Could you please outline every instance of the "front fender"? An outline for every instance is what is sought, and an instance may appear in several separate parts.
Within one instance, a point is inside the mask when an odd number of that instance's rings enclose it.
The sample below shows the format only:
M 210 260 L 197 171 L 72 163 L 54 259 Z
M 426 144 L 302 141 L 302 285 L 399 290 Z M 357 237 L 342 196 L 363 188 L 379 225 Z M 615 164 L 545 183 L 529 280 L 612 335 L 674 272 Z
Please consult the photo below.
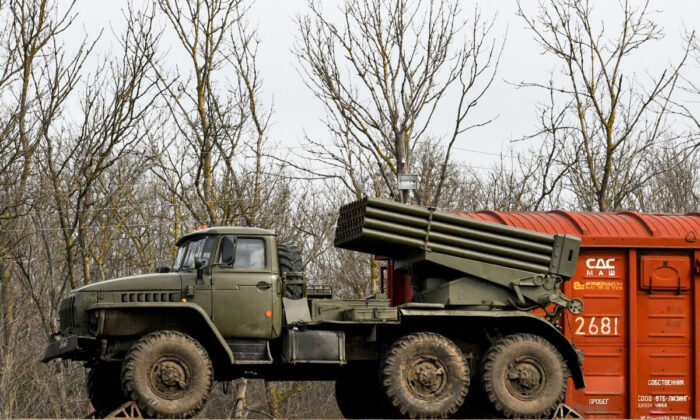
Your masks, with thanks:
M 127 303 L 103 303 L 92 305 L 87 308 L 88 312 L 97 311 L 101 313 L 96 336 L 109 336 L 113 337 L 141 335 L 158 329 L 179 329 L 184 328 L 197 338 L 206 341 L 205 347 L 209 353 L 214 352 L 230 363 L 234 364 L 234 355 L 219 331 L 205 311 L 199 306 L 193 303 L 181 302 L 131 302 Z

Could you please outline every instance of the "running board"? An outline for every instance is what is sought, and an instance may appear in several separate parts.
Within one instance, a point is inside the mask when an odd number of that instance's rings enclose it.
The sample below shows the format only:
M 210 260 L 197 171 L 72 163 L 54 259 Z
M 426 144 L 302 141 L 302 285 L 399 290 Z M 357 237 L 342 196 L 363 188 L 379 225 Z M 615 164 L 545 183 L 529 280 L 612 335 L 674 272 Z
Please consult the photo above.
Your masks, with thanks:
M 236 339 L 234 340 L 227 340 L 227 343 L 231 350 L 234 356 L 234 364 L 271 364 L 273 360 L 270 351 L 269 340 L 263 339 Z

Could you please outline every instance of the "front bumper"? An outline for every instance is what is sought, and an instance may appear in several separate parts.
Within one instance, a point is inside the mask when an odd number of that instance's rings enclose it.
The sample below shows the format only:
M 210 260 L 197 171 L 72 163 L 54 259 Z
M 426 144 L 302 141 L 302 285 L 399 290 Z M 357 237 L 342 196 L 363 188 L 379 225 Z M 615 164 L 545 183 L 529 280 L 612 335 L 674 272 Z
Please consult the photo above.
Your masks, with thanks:
M 97 347 L 97 339 L 90 337 L 86 337 L 75 334 L 58 339 L 48 344 L 41 360 L 44 363 L 54 359 L 59 358 L 70 360 L 86 360 L 89 356 Z

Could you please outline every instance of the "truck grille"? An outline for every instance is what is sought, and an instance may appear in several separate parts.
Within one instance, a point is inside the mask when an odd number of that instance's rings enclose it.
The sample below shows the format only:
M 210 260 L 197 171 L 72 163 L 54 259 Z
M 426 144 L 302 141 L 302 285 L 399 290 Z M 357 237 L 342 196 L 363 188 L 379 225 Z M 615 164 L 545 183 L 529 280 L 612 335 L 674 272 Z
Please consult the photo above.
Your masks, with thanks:
M 171 302 L 180 301 L 180 293 L 156 292 L 142 292 L 136 293 L 133 292 L 129 293 L 123 293 L 121 296 L 121 302 Z
M 75 295 L 70 295 L 63 299 L 59 308 L 60 326 L 60 331 L 66 331 L 75 327 Z

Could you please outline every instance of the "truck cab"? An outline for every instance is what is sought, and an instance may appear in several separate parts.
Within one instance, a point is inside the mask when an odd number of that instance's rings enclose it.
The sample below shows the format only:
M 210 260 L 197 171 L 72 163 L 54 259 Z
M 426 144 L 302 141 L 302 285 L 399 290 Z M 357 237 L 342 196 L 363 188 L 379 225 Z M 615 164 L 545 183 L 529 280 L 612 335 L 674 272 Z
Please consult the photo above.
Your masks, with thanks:
M 183 237 L 177 243 L 178 250 L 172 268 L 181 278 L 183 299 L 199 306 L 209 316 L 223 338 L 252 338 L 269 339 L 279 337 L 282 329 L 282 274 L 279 268 L 276 237 L 272 231 L 254 228 L 215 227 L 197 231 Z

